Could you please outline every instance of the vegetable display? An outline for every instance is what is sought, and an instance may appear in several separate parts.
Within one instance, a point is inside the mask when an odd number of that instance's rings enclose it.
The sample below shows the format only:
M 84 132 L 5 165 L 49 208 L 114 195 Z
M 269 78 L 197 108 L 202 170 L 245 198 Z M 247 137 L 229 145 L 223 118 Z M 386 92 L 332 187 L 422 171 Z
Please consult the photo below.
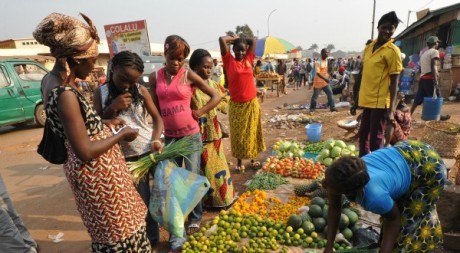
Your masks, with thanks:
M 266 161 L 262 167 L 262 171 L 267 172 L 271 172 L 285 176 L 290 176 L 296 178 L 316 179 L 317 178 L 324 173 L 324 167 L 319 162 L 315 162 L 311 159 L 303 158 L 279 158 L 271 156 Z
M 283 184 L 287 184 L 289 182 L 285 179 L 281 175 L 270 172 L 263 172 L 255 175 L 247 188 L 247 190 L 252 191 L 256 189 L 269 190 L 275 189 L 279 186 Z
M 316 162 L 317 161 L 326 166 L 330 166 L 333 162 L 343 156 L 351 155 L 352 156 L 357 156 L 360 152 L 356 149 L 355 145 L 347 145 L 344 141 L 340 140 L 336 140 L 330 139 L 324 142 L 324 147 L 320 152 L 316 158 Z

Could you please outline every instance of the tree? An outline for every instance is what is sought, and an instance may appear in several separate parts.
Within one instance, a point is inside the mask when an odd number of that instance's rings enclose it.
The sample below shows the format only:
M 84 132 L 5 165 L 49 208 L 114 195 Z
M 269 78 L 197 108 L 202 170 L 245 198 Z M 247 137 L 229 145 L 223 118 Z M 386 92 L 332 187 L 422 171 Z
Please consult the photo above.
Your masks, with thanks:
M 332 44 L 328 44 L 326 47 L 326 48 L 329 53 L 335 49 L 335 46 Z
M 250 38 L 254 37 L 254 35 L 252 29 L 246 24 L 242 26 L 237 26 L 235 30 L 235 32 L 239 37 L 242 34 L 247 37 Z
M 312 44 L 308 49 L 309 50 L 317 51 L 319 47 L 318 46 L 316 43 Z
M 303 50 L 302 46 L 298 46 L 295 48 L 299 51 L 302 51 Z

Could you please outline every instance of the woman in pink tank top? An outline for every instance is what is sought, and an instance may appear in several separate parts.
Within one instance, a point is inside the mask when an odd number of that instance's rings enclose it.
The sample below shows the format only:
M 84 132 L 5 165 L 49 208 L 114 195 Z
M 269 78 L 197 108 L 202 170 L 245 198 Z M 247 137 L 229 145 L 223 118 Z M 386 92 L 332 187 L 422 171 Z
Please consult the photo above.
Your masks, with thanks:
M 159 70 L 158 73 L 153 72 L 149 78 L 151 86 L 151 95 L 163 119 L 165 132 L 165 142 L 166 144 L 186 136 L 191 136 L 198 147 L 202 147 L 202 141 L 198 121 L 198 119 L 216 106 L 220 101 L 220 97 L 217 92 L 213 89 L 200 77 L 192 71 L 184 68 L 185 59 L 190 52 L 190 48 L 187 42 L 179 36 L 175 35 L 171 35 L 166 38 L 164 46 L 164 53 L 166 60 L 165 67 Z M 188 156 L 188 160 L 181 157 L 174 160 L 180 167 L 184 161 L 186 169 L 195 173 L 200 174 L 200 163 L 201 151 Z M 202 216 L 202 207 L 200 202 L 189 215 L 188 219 L 189 225 L 186 232 L 190 234 L 199 230 Z M 197 110 L 192 110 L 191 105 L 192 89 L 198 88 L 211 98 L 207 104 Z M 170 244 L 173 251 L 179 249 L 185 241 L 185 236 L 181 238 L 170 235 Z

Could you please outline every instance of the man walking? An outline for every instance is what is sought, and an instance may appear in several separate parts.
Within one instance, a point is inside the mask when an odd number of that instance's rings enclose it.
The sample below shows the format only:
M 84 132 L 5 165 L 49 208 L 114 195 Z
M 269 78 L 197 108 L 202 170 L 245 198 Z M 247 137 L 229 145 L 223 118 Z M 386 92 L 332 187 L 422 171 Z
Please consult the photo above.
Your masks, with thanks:
M 410 111 L 411 116 L 419 104 L 420 106 L 423 102 L 424 97 L 432 97 L 435 91 L 438 97 L 440 97 L 439 84 L 439 74 L 436 66 L 440 59 L 439 53 L 438 51 L 439 41 L 438 37 L 434 36 L 430 36 L 426 41 L 428 48 L 422 55 L 420 59 L 420 64 L 421 72 L 419 84 L 417 93 L 415 97 Z M 448 120 L 450 117 L 450 115 L 442 115 L 440 120 Z
M 395 104 L 397 92 L 397 81 L 402 68 L 401 54 L 399 49 L 393 42 L 392 36 L 398 26 L 399 20 L 394 10 L 382 16 L 378 23 L 378 38 L 365 47 L 363 55 L 363 65 L 362 78 L 359 93 L 358 105 L 363 109 L 362 117 L 359 132 L 359 156 L 361 157 L 384 146 L 383 143 L 385 127 L 388 127 L 387 132 L 391 132 L 392 123 L 387 125 L 387 121 L 392 122 L 394 121 Z M 386 144 L 389 144 L 391 136 L 387 136 Z
M 287 68 L 285 63 L 280 59 L 278 59 L 278 63 L 276 67 L 276 70 L 277 74 L 281 76 L 281 81 L 279 89 L 280 93 L 285 94 L 287 94 L 286 89 L 286 76 Z
M 329 85 L 328 62 L 327 63 L 328 52 L 326 48 L 321 49 L 321 58 L 315 64 L 316 74 L 313 81 L 313 85 L 314 89 L 310 104 L 310 112 L 314 112 L 316 109 L 316 101 L 321 91 L 325 92 L 327 96 L 329 108 L 331 112 L 336 112 L 334 100 L 331 88 Z
M 212 75 L 211 78 L 214 81 L 218 84 L 222 84 L 221 83 L 222 68 L 223 67 L 219 66 L 217 59 L 213 59 Z

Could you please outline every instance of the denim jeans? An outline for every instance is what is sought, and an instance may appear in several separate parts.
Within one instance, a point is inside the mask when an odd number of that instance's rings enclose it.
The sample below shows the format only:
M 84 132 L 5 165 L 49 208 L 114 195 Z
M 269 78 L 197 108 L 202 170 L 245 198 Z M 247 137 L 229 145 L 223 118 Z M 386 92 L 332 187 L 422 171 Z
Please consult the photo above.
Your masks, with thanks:
M 315 110 L 317 102 L 316 101 L 321 91 L 324 91 L 327 96 L 329 108 L 330 110 L 334 110 L 335 108 L 334 98 L 333 96 L 331 87 L 328 85 L 322 88 L 314 88 L 312 97 L 311 98 L 310 106 L 310 110 Z
M 197 146 L 194 147 L 201 147 L 200 151 L 186 156 L 187 160 L 183 157 L 179 157 L 173 160 L 178 166 L 182 166 L 185 161 L 185 169 L 196 174 L 200 174 L 201 154 L 201 150 L 203 146 L 202 142 L 202 138 L 200 133 L 198 133 L 193 135 L 192 136 L 193 143 Z M 189 224 L 193 222 L 198 223 L 201 221 L 203 212 L 201 201 L 192 211 L 188 217 Z M 172 249 L 179 247 L 184 243 L 186 239 L 185 234 L 183 238 L 178 238 L 171 234 L 169 240 Z M 165 137 L 165 143 L 166 145 L 170 143 L 174 140 L 177 140 L 181 138 Z
M 0 175 L 0 252 L 20 252 L 29 253 L 36 252 L 37 243 L 32 238 L 30 234 L 24 224 L 22 220 L 17 213 L 9 196 L 5 185 L 3 180 Z

